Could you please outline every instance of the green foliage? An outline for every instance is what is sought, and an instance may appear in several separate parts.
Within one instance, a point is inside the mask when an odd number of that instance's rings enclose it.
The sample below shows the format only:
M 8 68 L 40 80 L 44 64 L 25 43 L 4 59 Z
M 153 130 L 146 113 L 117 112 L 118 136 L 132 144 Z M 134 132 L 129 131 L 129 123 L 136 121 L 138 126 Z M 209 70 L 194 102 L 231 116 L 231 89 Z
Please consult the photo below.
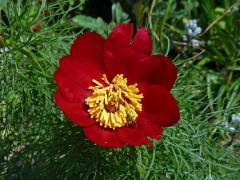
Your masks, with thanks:
M 112 6 L 112 17 L 113 15 L 112 19 L 113 19 L 115 23 L 119 24 L 120 23 L 127 23 L 129 22 L 128 15 L 128 14 L 124 12 L 119 2 L 118 3 L 114 3 Z
M 79 26 L 85 29 L 96 32 L 106 38 L 107 38 L 108 35 L 112 28 L 116 26 L 116 24 L 123 23 L 128 23 L 129 21 L 128 16 L 123 10 L 119 2 L 118 3 L 114 3 L 112 6 L 112 20 L 110 24 L 105 23 L 101 17 L 94 18 L 89 16 L 83 15 L 78 15 L 76 16 L 72 19 L 74 23 L 75 23 Z
M 73 22 L 75 23 L 81 27 L 89 29 L 92 31 L 97 32 L 97 33 L 103 35 L 103 37 L 106 33 L 107 28 L 108 28 L 106 23 L 104 22 L 102 18 L 98 17 L 97 19 L 84 15 L 78 15 L 73 18 Z
M 15 0 L 17 1 L 0 1 L 1 16 L 0 21 L 0 34 L 4 39 L 0 55 L 0 79 L 1 83 L 0 100 L 0 179 L 234 179 L 238 179 L 240 170 L 239 141 L 239 131 L 231 132 L 220 127 L 224 121 L 231 123 L 231 114 L 240 112 L 240 72 L 240 57 L 239 4 L 235 4 L 234 8 L 228 9 L 236 1 L 232 0 L 225 0 L 221 2 L 189 0 L 173 1 L 161 1 L 153 0 L 151 4 L 141 0 L 132 5 L 137 25 L 149 27 L 155 49 L 154 53 L 168 54 L 179 69 L 178 79 L 172 92 L 177 99 L 181 112 L 181 121 L 175 126 L 164 130 L 163 138 L 159 141 L 154 141 L 155 147 L 126 147 L 119 149 L 107 149 L 96 146 L 87 140 L 83 134 L 81 127 L 75 125 L 66 118 L 56 105 L 53 97 L 56 87 L 53 81 L 53 74 L 58 66 L 58 62 L 61 57 L 69 52 L 70 45 L 77 36 L 84 31 L 94 31 L 106 37 L 111 30 L 116 24 L 129 22 L 130 18 L 121 4 L 117 2 L 112 7 L 112 22 L 107 25 L 101 17 L 95 18 L 83 14 L 85 1 L 61 0 L 55 2 L 47 1 Z M 183 21 L 197 17 L 199 25 L 204 29 L 213 24 L 207 32 L 197 37 L 202 43 L 201 47 L 193 48 L 182 42 L 182 35 L 186 34 Z M 39 25 L 40 29 L 34 29 L 32 25 Z M 219 20 L 212 24 L 218 17 Z

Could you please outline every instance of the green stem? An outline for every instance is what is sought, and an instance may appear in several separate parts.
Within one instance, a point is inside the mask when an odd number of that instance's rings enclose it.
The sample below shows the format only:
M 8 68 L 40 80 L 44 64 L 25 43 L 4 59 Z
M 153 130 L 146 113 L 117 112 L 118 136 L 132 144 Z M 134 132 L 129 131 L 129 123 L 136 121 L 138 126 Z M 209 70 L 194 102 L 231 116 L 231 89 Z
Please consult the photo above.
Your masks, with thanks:
M 41 71 L 45 74 L 45 73 L 41 65 L 40 65 L 32 52 L 32 51 L 25 47 L 21 48 L 23 49 L 20 49 L 21 52 L 32 60 L 33 60 L 34 63 L 38 66 Z
M 161 24 L 160 31 L 160 47 L 162 52 L 163 50 L 163 45 L 164 47 L 163 42 L 164 37 L 163 34 L 163 30 L 165 23 L 166 23 L 170 8 L 172 1 L 173 0 L 169 0 L 167 5 L 167 9 L 166 10 Z
M 154 147 L 153 152 L 152 159 L 149 167 L 146 175 L 146 180 L 147 180 L 148 176 L 149 176 L 153 165 L 155 160 L 156 152 L 156 147 Z

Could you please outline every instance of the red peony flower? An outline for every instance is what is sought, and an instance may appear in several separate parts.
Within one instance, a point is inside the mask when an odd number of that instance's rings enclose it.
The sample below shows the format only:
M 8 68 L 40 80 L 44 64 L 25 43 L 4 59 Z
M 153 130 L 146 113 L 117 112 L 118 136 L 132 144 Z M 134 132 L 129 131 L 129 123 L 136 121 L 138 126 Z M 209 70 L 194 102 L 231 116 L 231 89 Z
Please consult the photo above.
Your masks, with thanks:
M 54 78 L 58 88 L 55 94 L 55 100 L 60 108 L 68 118 L 78 125 L 83 127 L 83 130 L 88 139 L 94 143 L 106 147 L 121 147 L 125 145 L 131 145 L 136 146 L 146 144 L 152 145 L 151 138 L 156 139 L 160 139 L 162 134 L 162 128 L 170 126 L 176 123 L 179 119 L 179 110 L 175 100 L 169 91 L 173 87 L 177 74 L 176 68 L 168 58 L 162 55 L 151 55 L 152 49 L 152 42 L 147 30 L 143 28 L 139 29 L 133 38 L 133 24 L 120 24 L 114 28 L 108 39 L 104 39 L 98 34 L 91 32 L 87 32 L 77 38 L 71 48 L 70 55 L 63 57 L 60 61 L 60 66 L 55 73 Z

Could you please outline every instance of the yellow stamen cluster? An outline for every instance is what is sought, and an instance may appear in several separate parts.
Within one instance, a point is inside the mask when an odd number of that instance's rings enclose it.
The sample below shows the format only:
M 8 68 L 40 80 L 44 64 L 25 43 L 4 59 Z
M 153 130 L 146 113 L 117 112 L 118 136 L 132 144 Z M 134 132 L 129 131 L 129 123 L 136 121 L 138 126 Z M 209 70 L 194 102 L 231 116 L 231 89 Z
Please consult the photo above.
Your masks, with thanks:
M 91 81 L 96 85 L 88 88 L 93 91 L 92 95 L 86 98 L 85 102 L 89 107 L 88 111 L 91 117 L 97 119 L 95 120 L 101 124 L 99 125 L 106 128 L 110 128 L 114 129 L 118 127 L 122 127 L 134 123 L 138 116 L 137 111 L 142 111 L 142 107 L 141 100 L 143 98 L 143 94 L 140 94 L 136 84 L 131 85 L 127 86 L 127 78 L 124 78 L 122 74 L 117 74 L 113 79 L 111 84 L 109 81 L 104 73 L 102 79 L 104 83 L 103 84 L 95 80 Z

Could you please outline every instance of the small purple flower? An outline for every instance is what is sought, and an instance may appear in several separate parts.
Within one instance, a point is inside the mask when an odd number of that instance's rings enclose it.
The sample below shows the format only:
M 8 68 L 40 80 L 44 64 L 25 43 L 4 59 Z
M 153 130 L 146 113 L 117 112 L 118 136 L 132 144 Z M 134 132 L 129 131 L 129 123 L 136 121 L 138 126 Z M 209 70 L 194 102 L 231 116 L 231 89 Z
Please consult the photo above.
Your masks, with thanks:
M 231 132 L 235 132 L 236 130 L 236 128 L 234 127 L 229 127 L 229 131 Z
M 195 19 L 192 19 L 188 20 L 185 27 L 187 32 L 187 33 L 188 34 L 183 36 L 183 41 L 187 42 L 194 47 L 198 47 L 200 45 L 200 41 L 196 39 L 193 38 L 193 37 L 198 35 L 202 32 L 202 28 L 197 25 L 197 20 Z
M 193 32 L 193 34 L 194 36 L 200 34 L 202 31 L 201 27 L 197 27 Z
M 193 47 L 198 47 L 200 45 L 200 41 L 195 39 L 192 39 L 191 42 Z
M 202 32 L 202 28 L 198 26 L 197 27 L 197 22 L 194 18 L 194 20 L 189 19 L 191 20 L 188 20 L 187 25 L 186 23 L 186 28 L 189 36 L 195 36 L 201 33 Z
M 235 122 L 240 123 L 240 114 L 232 114 L 232 118 L 231 116 L 232 120 L 232 122 L 237 123 Z

